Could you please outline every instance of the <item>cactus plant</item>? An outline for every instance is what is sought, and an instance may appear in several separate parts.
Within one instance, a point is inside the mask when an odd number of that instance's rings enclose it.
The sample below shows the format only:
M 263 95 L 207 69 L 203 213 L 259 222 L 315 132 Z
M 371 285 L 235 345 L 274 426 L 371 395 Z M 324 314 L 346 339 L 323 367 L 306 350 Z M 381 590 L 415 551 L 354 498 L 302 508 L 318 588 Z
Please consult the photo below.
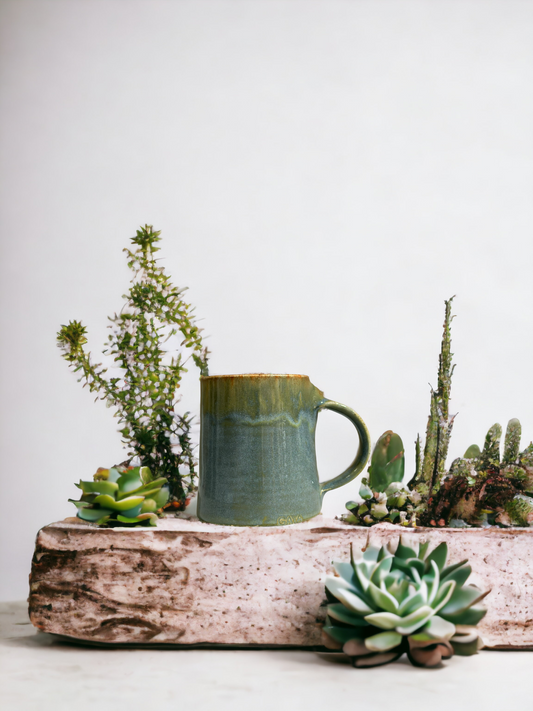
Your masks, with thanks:
M 418 508 L 423 498 L 415 491 L 410 491 L 400 485 L 404 475 L 405 462 L 403 442 L 398 434 L 388 429 L 378 440 L 373 451 L 367 477 L 362 478 L 359 494 L 362 500 L 358 502 L 351 501 L 347 502 L 346 507 L 350 513 L 343 518 L 346 522 L 358 525 L 372 525 L 380 521 L 400 524 L 404 526 L 415 526 Z
M 80 500 L 68 499 L 78 508 L 77 515 L 80 519 L 102 525 L 157 525 L 158 514 L 168 502 L 169 496 L 167 479 L 163 477 L 154 479 L 148 467 L 132 467 L 126 468 L 118 466 L 110 469 L 100 468 L 95 474 L 92 481 L 80 481 L 76 486 L 83 492 Z
M 433 502 L 430 523 L 434 525 L 472 525 L 528 526 L 533 524 L 533 499 L 527 494 L 533 494 L 533 462 L 531 446 L 520 453 L 521 426 L 519 420 L 513 419 L 507 424 L 502 461 L 500 463 L 500 441 L 503 428 L 497 423 L 487 431 L 483 451 L 476 445 L 471 445 L 462 457 L 453 461 L 448 475 L 444 477 L 441 488 Z
M 501 426 L 497 423 L 488 430 L 482 451 L 476 443 L 469 447 L 462 458 L 455 459 L 447 472 L 446 460 L 454 418 L 448 414 L 453 370 L 451 344 L 452 298 L 445 301 L 445 317 L 439 362 L 437 390 L 431 390 L 431 401 L 423 456 L 419 435 L 415 444 L 416 471 L 407 488 L 401 486 L 399 472 L 403 470 L 403 446 L 398 435 L 388 431 L 380 438 L 374 450 L 368 478 L 364 479 L 359 493 L 363 501 L 346 503 L 350 514 L 343 517 L 346 522 L 361 525 L 372 525 L 381 521 L 401 524 L 405 526 L 425 525 L 432 526 L 468 526 L 472 525 L 533 526 L 533 444 L 520 452 L 521 425 L 517 419 L 510 420 L 507 427 L 501 462 L 500 457 Z
M 356 559 L 352 551 L 350 562 L 333 562 L 337 576 L 329 576 L 325 583 L 328 602 L 326 622 L 322 630 L 324 645 L 331 650 L 341 650 L 352 659 L 353 667 L 380 666 L 396 660 L 406 653 L 413 666 L 434 667 L 454 654 L 467 656 L 475 653 L 483 646 L 476 626 L 487 612 L 479 603 L 490 591 L 483 592 L 473 585 L 465 585 L 472 570 L 466 560 L 450 565 L 446 565 L 448 551 L 445 543 L 441 543 L 429 553 L 429 542 L 419 545 L 406 545 L 401 538 L 394 553 L 388 548 L 368 545 Z
M 384 492 L 391 483 L 396 482 L 401 482 L 404 476 L 405 462 L 403 443 L 400 436 L 390 429 L 381 435 L 376 444 L 373 451 L 370 465 L 368 469 L 368 485 L 373 491 Z
M 128 449 L 128 464 L 136 456 L 141 465 L 149 467 L 157 477 L 165 477 L 169 482 L 171 502 L 174 508 L 184 508 L 188 496 L 195 490 L 196 466 L 191 438 L 192 419 L 188 413 L 180 414 L 174 409 L 179 399 L 177 394 L 182 376 L 186 370 L 179 347 L 173 348 L 170 338 L 178 336 L 202 375 L 208 374 L 208 351 L 204 346 L 190 306 L 181 298 L 184 290 L 174 287 L 156 258 L 160 232 L 145 224 L 131 240 L 136 250 L 125 249 L 129 267 L 133 272 L 132 284 L 122 310 L 109 319 L 112 332 L 105 354 L 113 356 L 119 370 L 115 377 L 110 377 L 105 367 L 91 360 L 91 354 L 85 351 L 86 329 L 80 321 L 70 321 L 68 325 L 63 325 L 57 335 L 57 343 L 70 367 L 80 374 L 80 380 L 115 410 L 114 415 L 119 418 L 121 438 Z
M 426 431 L 426 438 L 423 459 L 417 453 L 417 465 L 415 473 L 408 485 L 410 489 L 415 489 L 427 501 L 439 489 L 441 478 L 446 473 L 445 464 L 455 416 L 449 416 L 449 404 L 451 392 L 451 381 L 455 366 L 452 362 L 451 343 L 451 323 L 454 317 L 451 312 L 452 302 L 455 297 L 445 300 L 445 316 L 439 361 L 437 381 L 437 390 L 431 389 L 430 411 Z

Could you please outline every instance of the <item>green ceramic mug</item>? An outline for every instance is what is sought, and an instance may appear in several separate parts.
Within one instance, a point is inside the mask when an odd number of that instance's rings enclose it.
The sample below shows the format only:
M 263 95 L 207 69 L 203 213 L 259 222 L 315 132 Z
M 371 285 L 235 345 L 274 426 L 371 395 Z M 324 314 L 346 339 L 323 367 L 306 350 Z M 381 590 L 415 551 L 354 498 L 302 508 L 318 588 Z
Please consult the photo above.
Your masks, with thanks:
M 324 494 L 353 480 L 364 468 L 369 456 L 370 440 L 366 426 L 360 417 L 349 407 L 325 398 L 322 392 L 311 383 L 307 375 L 244 374 L 238 375 L 205 376 L 201 377 L 201 418 L 198 516 L 202 521 L 226 525 L 255 526 L 285 525 L 304 521 L 320 513 Z M 352 464 L 336 478 L 319 483 L 315 447 L 315 435 L 318 413 L 324 409 L 330 409 L 347 417 L 356 426 L 360 442 L 358 452 Z

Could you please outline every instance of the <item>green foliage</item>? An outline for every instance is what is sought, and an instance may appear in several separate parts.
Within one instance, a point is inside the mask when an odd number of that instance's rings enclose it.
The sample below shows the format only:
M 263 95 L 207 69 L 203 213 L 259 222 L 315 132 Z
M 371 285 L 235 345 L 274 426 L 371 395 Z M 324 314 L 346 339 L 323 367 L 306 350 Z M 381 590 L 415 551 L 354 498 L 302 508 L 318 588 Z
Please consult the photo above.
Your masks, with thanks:
M 449 416 L 449 406 L 452 376 L 456 365 L 452 365 L 451 339 L 451 322 L 454 317 L 451 312 L 452 302 L 455 296 L 445 301 L 445 314 L 437 380 L 437 390 L 431 390 L 430 412 L 426 430 L 426 438 L 423 459 L 417 469 L 413 478 L 409 483 L 409 488 L 415 489 L 426 499 L 430 498 L 439 488 L 440 482 L 446 471 L 445 465 L 455 415 Z
M 503 462 L 504 465 L 511 464 L 518 460 L 520 453 L 521 427 L 520 421 L 515 418 L 509 421 L 507 426 L 504 445 Z
M 404 476 L 405 460 L 403 443 L 399 435 L 388 429 L 378 440 L 372 454 L 371 463 L 368 469 L 368 485 L 373 491 L 384 492 L 391 483 L 396 482 L 401 482 Z
M 476 627 L 487 611 L 478 603 L 488 594 L 471 585 L 465 585 L 472 570 L 466 561 L 446 566 L 447 547 L 444 542 L 428 553 L 428 543 L 412 546 L 404 543 L 401 538 L 394 554 L 389 548 L 368 546 L 356 560 L 352 554 L 350 562 L 333 562 L 337 576 L 328 577 L 325 584 L 328 603 L 326 622 L 322 630 L 324 643 L 329 649 L 342 651 L 351 658 L 355 667 L 380 666 L 399 659 L 405 652 L 413 665 L 423 667 L 435 667 L 455 653 L 464 656 L 474 654 L 483 646 Z
M 352 501 L 347 502 L 346 507 L 350 513 L 342 517 L 344 521 L 353 525 L 370 526 L 380 522 L 394 523 L 407 527 L 415 527 L 417 523 L 417 517 L 421 511 L 422 497 L 415 491 L 411 491 L 402 486 L 400 482 L 392 482 L 384 492 L 372 491 L 366 478 L 363 478 L 359 492 L 362 501 L 358 502 Z
M 430 523 L 444 525 L 471 525 L 529 526 L 533 524 L 533 499 L 526 494 L 533 493 L 533 470 L 529 448 L 520 453 L 521 426 L 519 420 L 513 419 L 507 424 L 503 457 L 500 463 L 500 444 L 502 429 L 499 424 L 493 425 L 487 433 L 482 452 L 477 445 L 470 445 L 463 458 L 455 459 L 443 480 L 441 488 L 433 503 Z
M 496 424 L 489 428 L 482 451 L 477 444 L 469 446 L 463 458 L 455 459 L 447 472 L 446 460 L 454 418 L 448 414 L 453 370 L 451 344 L 452 298 L 445 302 L 445 317 L 439 362 L 437 390 L 432 390 L 424 453 L 422 457 L 419 435 L 415 444 L 416 471 L 407 489 L 401 487 L 400 465 L 403 474 L 403 447 L 400 437 L 389 431 L 380 438 L 373 452 L 368 481 L 364 478 L 360 493 L 363 502 L 348 502 L 346 506 L 351 513 L 343 518 L 348 523 L 367 526 L 380 522 L 388 522 L 409 526 L 423 525 L 438 526 L 482 526 L 495 524 L 501 526 L 533 526 L 533 444 L 520 453 L 521 424 L 517 419 L 510 420 L 507 426 L 502 457 L 500 462 L 501 425 Z
M 129 267 L 133 273 L 130 290 L 124 297 L 126 301 L 120 313 L 109 318 L 111 333 L 105 353 L 113 356 L 121 375 L 117 377 L 106 377 L 107 369 L 92 361 L 90 353 L 85 352 L 86 328 L 77 320 L 61 327 L 56 339 L 64 357 L 86 386 L 109 406 L 116 408 L 115 415 L 119 420 L 119 430 L 130 457 L 138 456 L 142 466 L 148 466 L 159 477 L 164 476 L 169 482 L 171 499 L 178 507 L 183 505 L 189 493 L 195 489 L 196 467 L 190 435 L 192 419 L 188 412 L 180 416 L 174 409 L 179 399 L 176 395 L 183 373 L 187 371 L 180 350 L 171 355 L 163 346 L 169 338 L 180 336 L 182 346 L 188 351 L 201 374 L 208 374 L 208 350 L 202 344 L 201 331 L 194 321 L 192 308 L 181 298 L 185 289 L 175 288 L 155 258 L 161 233 L 146 224 L 131 238 L 136 250 L 125 249 Z
M 167 481 L 164 477 L 154 479 L 148 467 L 118 467 L 109 469 L 99 468 L 91 481 L 81 481 L 76 486 L 83 492 L 80 500 L 68 500 L 76 505 L 78 518 L 101 525 L 119 525 L 128 526 L 149 525 L 156 526 L 158 514 L 168 502 L 169 496 Z

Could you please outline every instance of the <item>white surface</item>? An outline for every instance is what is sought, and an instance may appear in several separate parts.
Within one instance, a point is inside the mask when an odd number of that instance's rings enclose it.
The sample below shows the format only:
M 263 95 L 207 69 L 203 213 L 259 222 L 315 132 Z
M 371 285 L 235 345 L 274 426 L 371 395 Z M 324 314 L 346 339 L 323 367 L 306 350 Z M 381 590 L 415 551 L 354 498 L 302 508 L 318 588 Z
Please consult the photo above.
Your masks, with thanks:
M 1 365 L 0 480 L 2 502 L 0 599 L 23 599 L 36 529 L 73 513 L 74 482 L 124 458 L 112 413 L 77 384 L 55 346 L 56 331 L 70 319 L 80 319 L 88 326 L 91 350 L 98 356 L 106 333 L 107 316 L 120 308 L 129 277 L 121 250 L 141 222 L 162 229 L 164 263 L 176 284 L 185 285 L 210 338 L 212 373 L 261 371 L 306 373 L 329 397 L 353 406 L 364 417 L 375 440 L 388 427 L 402 433 L 407 451 L 407 474 L 413 473 L 413 439 L 426 428 L 430 383 L 435 384 L 444 299 L 457 292 L 452 341 L 457 363 L 450 410 L 457 413 L 449 461 L 473 442 L 481 444 L 488 426 L 519 416 L 527 444 L 533 436 L 532 326 L 533 210 L 533 3 L 519 0 L 209 0 L 1 0 L 0 5 L 0 231 Z M 319 467 L 324 479 L 337 473 L 350 462 L 357 442 L 351 425 L 333 412 L 321 415 L 318 436 Z M 339 513 L 359 489 L 355 483 L 325 497 L 325 514 Z M 199 410 L 194 378 L 185 388 L 184 409 Z
M 482 708 L 487 711 L 531 707 L 530 679 L 533 657 L 531 652 L 484 652 L 469 658 L 454 657 L 438 670 L 416 669 L 403 660 L 381 668 L 357 671 L 348 665 L 334 663 L 312 652 L 286 651 L 202 650 L 101 650 L 58 643 L 52 636 L 37 632 L 27 621 L 24 603 L 2 603 L 0 607 L 0 700 L 5 711 L 92 711 L 97 708 L 104 711 L 128 707 L 157 709 L 163 711 L 181 708 L 202 711 L 214 708 L 231 708 L 235 711 L 262 711 L 303 709 L 313 711 L 335 708 L 410 711 L 421 709 L 444 711 Z

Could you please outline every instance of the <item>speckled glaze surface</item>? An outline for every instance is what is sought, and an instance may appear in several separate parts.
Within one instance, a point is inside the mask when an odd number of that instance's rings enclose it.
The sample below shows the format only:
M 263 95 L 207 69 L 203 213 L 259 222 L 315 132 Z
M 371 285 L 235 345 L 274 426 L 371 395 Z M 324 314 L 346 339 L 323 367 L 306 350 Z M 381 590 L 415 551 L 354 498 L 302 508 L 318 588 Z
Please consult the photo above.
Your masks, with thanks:
M 320 512 L 323 495 L 328 491 L 351 481 L 363 468 L 368 458 L 370 442 L 367 429 L 360 417 L 350 408 L 330 400 L 303 375 L 246 374 L 240 375 L 206 376 L 201 378 L 201 422 L 198 515 L 201 520 L 224 525 L 257 526 L 287 525 L 307 520 Z M 360 446 L 353 463 L 335 479 L 320 484 L 318 477 L 315 448 L 315 433 L 319 411 L 325 408 L 331 409 L 349 418 L 358 430 Z

